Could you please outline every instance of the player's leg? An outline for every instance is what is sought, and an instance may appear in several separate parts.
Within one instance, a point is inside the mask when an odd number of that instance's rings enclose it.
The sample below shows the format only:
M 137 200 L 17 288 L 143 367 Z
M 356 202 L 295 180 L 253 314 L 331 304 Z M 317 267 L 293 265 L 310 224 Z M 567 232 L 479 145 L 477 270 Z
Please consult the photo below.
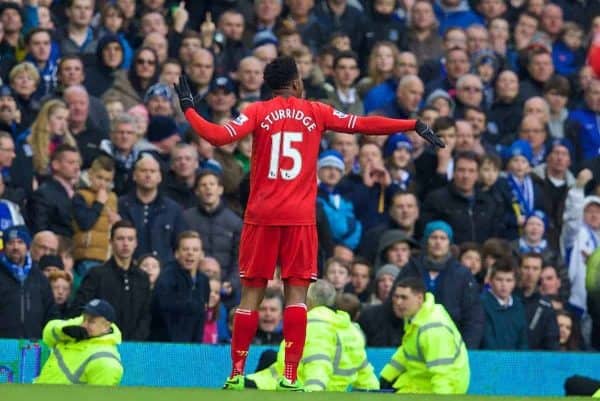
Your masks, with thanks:
M 312 280 L 316 278 L 317 268 L 317 249 L 318 243 L 317 239 L 316 226 L 289 226 L 282 230 L 282 238 L 281 245 L 285 244 L 280 250 L 280 258 L 282 266 L 282 278 L 284 282 L 285 302 L 285 307 L 283 315 L 283 330 L 285 345 L 285 364 L 284 377 L 291 383 L 296 383 L 298 365 L 302 357 L 306 335 L 307 314 L 306 301 L 307 288 Z
M 244 224 L 240 241 L 239 262 L 242 287 L 241 301 L 234 315 L 231 349 L 232 367 L 230 379 L 244 374 L 244 369 L 249 347 L 256 333 L 258 326 L 258 309 L 263 298 L 268 279 L 272 278 L 277 260 L 277 249 L 279 241 L 279 231 L 277 227 L 269 227 Z

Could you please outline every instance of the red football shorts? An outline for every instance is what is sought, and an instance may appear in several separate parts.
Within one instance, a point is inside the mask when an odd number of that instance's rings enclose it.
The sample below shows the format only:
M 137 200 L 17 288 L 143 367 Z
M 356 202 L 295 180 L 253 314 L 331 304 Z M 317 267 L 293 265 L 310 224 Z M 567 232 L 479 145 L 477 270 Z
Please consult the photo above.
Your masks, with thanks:
M 255 280 L 272 280 L 276 267 L 280 266 L 282 280 L 289 280 L 292 284 L 296 282 L 309 282 L 317 279 L 317 256 L 318 240 L 316 225 L 294 226 L 272 226 L 248 224 L 244 224 L 240 241 L 239 255 L 240 277 L 251 282 Z

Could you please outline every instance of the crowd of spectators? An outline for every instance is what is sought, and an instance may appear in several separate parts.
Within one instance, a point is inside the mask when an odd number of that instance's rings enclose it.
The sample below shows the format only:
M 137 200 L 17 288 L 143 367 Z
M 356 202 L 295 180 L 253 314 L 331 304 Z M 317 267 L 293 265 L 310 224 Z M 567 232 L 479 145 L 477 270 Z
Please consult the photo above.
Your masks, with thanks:
M 600 279 L 588 263 L 600 244 L 600 78 L 587 53 L 600 52 L 600 1 L 594 0 L 17 0 L 0 2 L 0 223 L 3 245 L 0 255 L 0 337 L 39 339 L 43 325 L 52 318 L 76 316 L 90 299 L 101 298 L 111 302 L 125 341 L 230 342 L 231 315 L 241 295 L 237 259 L 244 207 L 249 194 L 252 137 L 216 149 L 192 131 L 181 112 L 172 85 L 185 73 L 193 87 L 195 107 L 206 119 L 219 124 L 238 116 L 249 103 L 271 96 L 261 77 L 265 64 L 282 54 L 295 58 L 308 98 L 329 103 L 343 113 L 422 119 L 447 143 L 445 148 L 434 150 L 413 131 L 386 136 L 363 136 L 332 132 L 324 134 L 318 165 L 317 225 L 319 234 L 319 273 L 340 292 L 356 294 L 363 307 L 358 319 L 369 346 L 398 346 L 404 329 L 393 295 L 396 283 L 404 277 L 419 276 L 456 323 L 469 349 L 600 350 Z M 261 306 L 257 344 L 278 344 L 282 338 L 282 282 L 275 277 Z

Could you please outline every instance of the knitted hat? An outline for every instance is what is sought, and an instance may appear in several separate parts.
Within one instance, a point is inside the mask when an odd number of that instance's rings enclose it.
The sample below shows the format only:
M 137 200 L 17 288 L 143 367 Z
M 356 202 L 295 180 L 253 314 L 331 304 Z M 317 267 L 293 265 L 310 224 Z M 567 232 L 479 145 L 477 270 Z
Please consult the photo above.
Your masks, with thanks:
M 279 43 L 277 38 L 272 31 L 268 29 L 265 29 L 258 32 L 254 35 L 253 40 L 252 46 L 254 49 L 258 47 L 262 46 L 266 44 L 272 44 L 278 47 Z
M 591 195 L 584 198 L 583 207 L 584 210 L 588 205 L 593 204 L 595 204 L 600 205 L 600 197 L 593 195 Z
M 174 119 L 170 117 L 164 116 L 153 116 L 150 120 L 147 131 L 146 137 L 149 142 L 159 142 L 172 136 L 180 134 L 178 128 Z
M 455 106 L 455 102 L 448 92 L 442 89 L 436 89 L 426 98 L 425 105 L 428 106 L 432 107 L 433 103 L 436 99 L 441 98 L 445 99 L 450 104 L 451 114 L 451 116 L 454 112 Z
M 506 148 L 504 158 L 508 161 L 514 157 L 518 156 L 522 156 L 526 158 L 531 165 L 533 157 L 533 151 L 530 143 L 524 140 L 517 140 L 512 143 L 510 147 Z
M 412 152 L 413 148 L 412 144 L 410 140 L 407 136 L 402 133 L 397 133 L 388 137 L 385 143 L 384 148 L 384 157 L 387 158 L 391 156 L 395 150 L 403 148 L 408 150 L 408 152 Z
M 440 220 L 436 220 L 428 223 L 425 228 L 423 237 L 423 241 L 426 242 L 433 232 L 440 230 L 446 233 L 451 243 L 453 242 L 453 229 L 449 224 L 444 221 Z
M 543 211 L 539 210 L 535 210 L 530 214 L 526 217 L 526 219 L 525 223 L 526 225 L 528 220 L 535 217 L 536 218 L 540 219 L 543 223 L 545 228 L 548 227 L 548 218 L 546 214 Z
M 38 266 L 40 270 L 44 270 L 49 267 L 54 267 L 60 270 L 64 270 L 64 265 L 61 257 L 56 255 L 43 255 L 40 259 L 38 263 Z
M 336 150 L 328 150 L 321 153 L 319 157 L 317 166 L 319 170 L 324 167 L 333 167 L 339 170 L 344 174 L 345 168 L 344 162 L 342 154 Z
M 10 241 L 14 239 L 21 239 L 26 245 L 29 249 L 32 239 L 30 233 L 27 227 L 23 225 L 17 225 L 8 228 L 4 230 L 2 236 L 4 244 L 6 244 Z
M 398 275 L 400 271 L 400 270 L 396 265 L 390 264 L 385 264 L 378 270 L 375 277 L 375 281 L 378 281 L 383 275 L 387 274 L 392 276 L 394 281 Z
M 144 98 L 144 103 L 147 103 L 152 97 L 158 96 L 163 98 L 169 101 L 172 101 L 172 93 L 168 85 L 159 82 L 151 86 L 147 91 Z

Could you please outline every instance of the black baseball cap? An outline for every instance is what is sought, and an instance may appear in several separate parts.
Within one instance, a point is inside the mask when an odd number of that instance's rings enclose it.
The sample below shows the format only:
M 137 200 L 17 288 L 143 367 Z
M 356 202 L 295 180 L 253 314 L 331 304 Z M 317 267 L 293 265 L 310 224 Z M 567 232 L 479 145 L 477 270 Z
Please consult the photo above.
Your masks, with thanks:
M 83 308 L 83 312 L 89 315 L 95 316 L 99 316 L 103 317 L 110 322 L 114 322 L 116 318 L 116 314 L 114 308 L 107 301 L 100 299 L 93 299 L 86 304 Z
M 235 86 L 232 80 L 228 77 L 224 76 L 220 76 L 213 79 L 209 85 L 209 92 L 212 92 L 218 89 L 222 89 L 226 91 L 228 93 L 235 92 Z

